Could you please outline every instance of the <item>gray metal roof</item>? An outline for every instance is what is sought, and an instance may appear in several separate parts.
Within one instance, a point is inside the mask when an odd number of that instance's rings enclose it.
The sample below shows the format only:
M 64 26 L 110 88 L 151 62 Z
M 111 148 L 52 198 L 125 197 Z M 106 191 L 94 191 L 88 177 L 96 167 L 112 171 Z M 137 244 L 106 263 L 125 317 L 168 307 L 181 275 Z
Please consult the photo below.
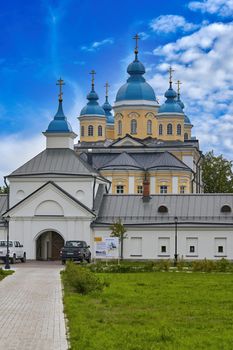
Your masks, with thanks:
M 46 149 L 33 158 L 23 165 L 11 173 L 9 176 L 35 175 L 40 174 L 54 174 L 77 175 L 99 175 L 97 171 L 93 169 L 90 165 L 78 156 L 76 152 L 70 149 Z
M 92 153 L 92 157 L 93 165 L 97 170 L 106 169 L 137 169 L 141 170 L 156 169 L 178 169 L 192 171 L 189 167 L 176 157 L 172 154 L 168 152 L 138 153 L 134 152 L 130 153 L 122 152 L 124 153 Z M 82 153 L 81 157 L 86 159 L 86 155 Z
M 98 218 L 96 219 L 94 224 L 110 224 L 116 221 L 120 218 L 124 224 L 135 225 L 146 225 L 174 223 L 174 217 L 178 216 L 178 222 L 182 223 L 197 223 L 222 224 L 227 223 L 233 224 L 233 213 L 221 213 L 221 207 L 224 205 L 229 205 L 233 211 L 233 194 L 190 194 L 185 195 L 180 194 L 176 195 L 152 195 L 150 201 L 147 203 L 143 202 L 141 195 L 104 195 L 101 207 L 98 214 Z M 158 209 L 162 204 L 168 208 L 168 213 L 159 213 Z

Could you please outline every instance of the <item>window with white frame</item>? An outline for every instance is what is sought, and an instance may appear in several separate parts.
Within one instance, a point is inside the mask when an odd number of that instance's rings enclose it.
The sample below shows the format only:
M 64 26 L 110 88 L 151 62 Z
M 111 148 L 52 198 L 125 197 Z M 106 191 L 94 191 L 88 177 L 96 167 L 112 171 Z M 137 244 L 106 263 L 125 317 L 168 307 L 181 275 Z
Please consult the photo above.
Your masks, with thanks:
M 152 134 L 152 122 L 153 121 L 149 120 L 147 122 L 147 134 L 150 135 Z
M 160 188 L 160 194 L 164 194 L 168 193 L 168 186 L 164 185 L 161 185 Z
M 225 238 L 215 238 L 215 256 L 226 256 L 227 254 L 226 247 L 227 249 L 227 239 Z
M 184 136 L 184 140 L 188 140 L 188 133 L 185 133 Z
M 81 126 L 81 136 L 84 136 L 85 131 L 84 126 Z
M 119 194 L 123 194 L 124 192 L 124 185 L 117 185 L 116 188 L 116 193 Z
M 133 256 L 142 256 L 142 237 L 131 237 L 130 240 L 130 255 Z
M 182 194 L 186 193 L 186 186 L 182 185 L 180 187 L 180 193 Z
M 98 127 L 98 136 L 102 136 L 102 127 L 100 124 Z
M 163 133 L 163 125 L 161 123 L 159 126 L 159 135 L 162 135 Z
M 177 135 L 181 135 L 181 124 L 178 124 L 177 127 Z
M 172 135 L 173 131 L 172 125 L 170 122 L 167 126 L 167 135 Z
M 196 237 L 187 237 L 186 240 L 186 256 L 197 256 L 198 254 L 198 238 Z
M 159 237 L 158 242 L 158 255 L 161 256 L 169 256 L 170 254 L 170 238 L 168 237 Z
M 137 194 L 142 194 L 143 192 L 143 186 L 142 185 L 138 185 L 137 188 Z
M 93 136 L 94 132 L 94 128 L 93 125 L 89 125 L 88 128 L 88 136 Z
M 122 133 L 122 122 L 120 119 L 118 122 L 118 135 L 121 135 Z
M 137 132 L 137 123 L 136 119 L 132 119 L 131 122 L 131 134 L 136 134 Z

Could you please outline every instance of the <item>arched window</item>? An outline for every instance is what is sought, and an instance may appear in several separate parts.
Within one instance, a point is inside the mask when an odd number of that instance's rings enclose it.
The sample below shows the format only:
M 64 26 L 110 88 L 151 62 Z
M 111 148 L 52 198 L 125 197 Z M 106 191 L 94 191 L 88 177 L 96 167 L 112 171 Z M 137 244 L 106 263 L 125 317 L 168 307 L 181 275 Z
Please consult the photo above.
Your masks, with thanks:
M 185 133 L 184 136 L 184 140 L 188 140 L 188 133 Z
M 172 135 L 173 131 L 172 130 L 172 124 L 169 123 L 167 126 L 167 133 L 168 135 Z
M 84 132 L 85 132 L 84 126 L 81 126 L 81 136 L 84 136 Z
M 102 136 L 102 127 L 100 124 L 98 127 L 98 136 Z
M 164 205 L 160 205 L 162 206 L 159 206 L 158 211 L 160 213 L 167 213 L 168 212 L 168 208 Z
M 152 122 L 153 121 L 149 120 L 147 122 L 147 134 L 150 135 L 152 134 Z
M 89 125 L 88 128 L 88 136 L 93 136 L 94 132 L 94 130 L 93 125 Z
M 181 135 L 181 124 L 178 124 L 177 127 L 177 135 Z
M 122 122 L 120 119 L 118 122 L 118 135 L 121 135 L 122 133 Z
M 161 123 L 159 126 L 159 135 L 162 135 L 163 133 L 163 125 Z
M 136 134 L 137 132 L 137 121 L 134 119 L 132 119 L 131 122 L 131 134 Z
M 224 213 L 230 213 L 231 211 L 231 207 L 228 205 L 223 205 L 221 208 L 221 212 Z

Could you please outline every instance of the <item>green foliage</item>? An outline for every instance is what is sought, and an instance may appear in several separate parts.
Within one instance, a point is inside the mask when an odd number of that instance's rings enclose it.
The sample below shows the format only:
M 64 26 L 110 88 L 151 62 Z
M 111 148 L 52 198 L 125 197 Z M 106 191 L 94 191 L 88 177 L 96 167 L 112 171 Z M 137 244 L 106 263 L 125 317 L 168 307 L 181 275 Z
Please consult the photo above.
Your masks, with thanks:
M 0 281 L 5 278 L 5 277 L 14 273 L 14 271 L 8 270 L 7 271 L 2 269 L 1 267 L 0 269 Z
M 8 193 L 8 188 L 4 186 L 2 188 L 0 185 L 0 194 L 4 194 Z
M 86 294 L 90 293 L 94 291 L 102 291 L 106 283 L 100 280 L 100 278 L 88 269 L 84 267 L 77 265 L 72 262 L 67 262 L 66 268 L 64 272 L 63 273 L 63 280 L 65 285 L 73 291 L 82 294 Z
M 113 237 L 118 237 L 121 245 L 121 259 L 123 259 L 123 242 L 125 238 L 127 238 L 126 234 L 125 234 L 127 231 L 122 223 L 120 219 L 118 221 L 114 223 L 110 226 L 111 232 L 110 236 Z
M 232 162 L 225 159 L 222 155 L 218 156 L 214 155 L 213 151 L 206 153 L 203 161 L 202 168 L 203 172 L 202 177 L 204 188 L 204 193 L 233 193 L 233 181 Z
M 109 288 L 105 288 L 102 293 L 94 293 L 86 295 L 74 294 L 65 292 L 64 301 L 65 311 L 68 318 L 68 322 L 71 346 L 71 350 L 100 350 L 104 349 L 113 350 L 188 350 L 204 349 L 219 350 L 232 350 L 233 336 L 233 279 L 231 274 L 219 273 L 171 273 L 157 272 L 155 273 L 125 273 L 107 274 L 110 284 Z M 137 262 L 134 266 L 141 266 Z M 151 267 L 154 262 L 150 262 Z
M 212 260 L 203 259 L 205 260 L 201 260 L 193 261 L 192 266 L 193 271 L 198 272 L 196 271 L 203 272 L 211 272 L 216 270 L 216 262 Z
M 232 263 L 228 262 L 230 261 L 223 258 L 222 259 L 217 261 L 216 263 L 216 267 L 217 271 L 221 272 L 225 272 L 233 270 L 232 269 Z

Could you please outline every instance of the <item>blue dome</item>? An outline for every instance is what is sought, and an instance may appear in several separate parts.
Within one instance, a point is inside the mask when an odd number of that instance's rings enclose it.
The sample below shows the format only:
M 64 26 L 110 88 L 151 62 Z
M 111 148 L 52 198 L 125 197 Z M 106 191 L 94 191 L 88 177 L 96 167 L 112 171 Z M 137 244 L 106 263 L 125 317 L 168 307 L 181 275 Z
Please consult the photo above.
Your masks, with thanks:
M 87 96 L 87 98 L 89 101 L 85 107 L 83 107 L 80 113 L 80 116 L 89 115 L 105 117 L 105 112 L 101 106 L 97 102 L 99 98 L 97 94 L 94 90 L 94 88 L 93 86 L 91 91 Z
M 191 122 L 188 116 L 186 115 L 185 114 L 184 123 L 185 124 L 190 124 L 191 126 Z
M 127 69 L 127 71 L 130 76 L 127 80 L 127 82 L 118 90 L 116 98 L 116 102 L 122 101 L 125 100 L 143 100 L 156 101 L 156 97 L 153 88 L 146 82 L 144 77 L 142 76 L 145 72 L 145 68 L 143 64 L 138 60 L 136 55 L 134 62 L 130 63 Z
M 62 106 L 62 100 L 59 100 L 59 103 L 58 110 L 54 118 L 50 123 L 46 131 L 48 133 L 67 133 L 73 132 L 70 124 L 64 114 Z
M 104 104 L 102 106 L 103 110 L 104 109 L 107 120 L 107 124 L 114 124 L 114 118 L 111 112 L 112 108 L 112 107 L 108 101 L 108 97 L 106 95 L 106 100 Z
M 177 95 L 175 91 L 173 89 L 171 83 L 169 88 L 165 93 L 165 97 L 167 98 L 164 104 L 159 108 L 158 113 L 176 113 L 183 114 L 183 112 L 182 108 L 176 99 Z

